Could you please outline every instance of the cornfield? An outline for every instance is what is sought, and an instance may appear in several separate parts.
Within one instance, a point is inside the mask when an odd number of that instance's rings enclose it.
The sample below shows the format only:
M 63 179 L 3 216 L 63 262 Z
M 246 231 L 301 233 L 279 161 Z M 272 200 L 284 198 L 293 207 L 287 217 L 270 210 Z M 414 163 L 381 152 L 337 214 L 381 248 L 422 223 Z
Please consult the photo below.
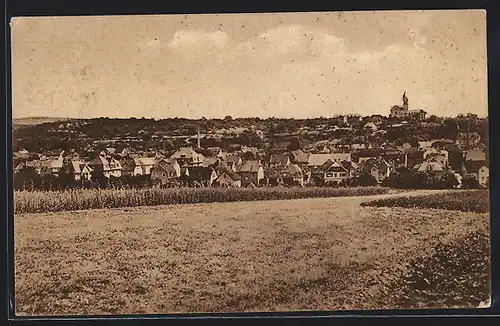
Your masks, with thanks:
M 404 197 L 384 199 L 362 203 L 361 206 L 392 207 L 415 208 L 429 208 L 451 210 L 469 212 L 485 213 L 490 211 L 490 201 L 489 192 L 486 188 L 481 190 L 465 191 L 435 195 L 430 195 L 410 197 Z
M 161 189 L 152 188 L 146 189 L 80 189 L 61 191 L 34 191 L 14 191 L 14 213 L 37 213 L 91 209 L 163 205 L 220 202 L 252 201 L 276 200 L 310 198 L 341 197 L 386 194 L 390 188 L 376 187 L 336 188 L 277 188 L 195 188 Z

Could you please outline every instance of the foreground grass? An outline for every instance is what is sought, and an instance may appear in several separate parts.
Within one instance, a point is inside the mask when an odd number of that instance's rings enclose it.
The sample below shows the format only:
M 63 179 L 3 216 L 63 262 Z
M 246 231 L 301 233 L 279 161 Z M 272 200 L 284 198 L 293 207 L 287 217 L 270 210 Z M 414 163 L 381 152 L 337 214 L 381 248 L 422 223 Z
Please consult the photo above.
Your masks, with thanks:
M 376 207 L 364 208 L 359 204 L 367 199 L 363 197 L 320 198 L 297 200 L 221 203 L 210 203 L 199 205 L 179 205 L 17 215 L 15 225 L 15 308 L 18 315 L 69 315 L 210 312 L 376 309 L 391 309 L 405 307 L 440 306 L 473 307 L 488 296 L 483 264 L 488 264 L 489 260 L 482 243 L 489 233 L 489 216 L 485 213 L 471 213 L 441 210 Z M 478 282 L 473 292 L 461 282 L 474 280 Z M 419 285 L 425 278 L 435 286 L 422 290 Z M 475 240 L 467 240 L 471 234 L 482 234 Z M 420 272 L 429 270 L 437 279 Z M 446 250 L 435 249 L 440 242 Z M 443 252 L 437 259 L 435 252 Z
M 168 189 L 107 189 L 71 190 L 60 192 L 41 192 L 18 191 L 14 193 L 14 213 L 36 213 L 92 209 L 163 205 L 220 202 L 253 201 L 314 198 L 358 196 L 384 194 L 389 192 L 390 188 L 374 187 L 340 188 L 273 188 L 268 187 L 264 188 L 190 188 Z
M 433 253 L 423 257 L 418 257 L 409 263 L 408 271 L 388 287 L 387 291 L 395 294 L 391 297 L 392 305 L 407 309 L 420 308 L 451 308 L 463 306 L 476 307 L 482 302 L 488 301 L 491 292 L 490 281 L 491 276 L 490 269 L 490 239 L 489 234 L 482 232 L 473 232 L 462 238 L 456 239 L 450 243 L 444 244 L 438 241 L 433 247 Z
M 465 191 L 461 191 L 435 195 L 393 198 L 381 199 L 367 202 L 360 204 L 363 206 L 388 207 L 421 208 L 430 208 L 451 210 L 458 211 L 484 213 L 490 211 L 490 199 L 488 189 L 480 189 L 482 190 Z

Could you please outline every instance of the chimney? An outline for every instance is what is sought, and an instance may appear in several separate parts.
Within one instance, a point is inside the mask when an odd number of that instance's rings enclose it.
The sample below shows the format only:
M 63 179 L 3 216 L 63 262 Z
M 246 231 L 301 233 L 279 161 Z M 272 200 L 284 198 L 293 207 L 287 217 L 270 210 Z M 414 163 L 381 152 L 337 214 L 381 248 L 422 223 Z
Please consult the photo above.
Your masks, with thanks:
M 199 121 L 197 121 L 197 147 L 200 148 L 201 148 L 200 143 L 200 134 Z

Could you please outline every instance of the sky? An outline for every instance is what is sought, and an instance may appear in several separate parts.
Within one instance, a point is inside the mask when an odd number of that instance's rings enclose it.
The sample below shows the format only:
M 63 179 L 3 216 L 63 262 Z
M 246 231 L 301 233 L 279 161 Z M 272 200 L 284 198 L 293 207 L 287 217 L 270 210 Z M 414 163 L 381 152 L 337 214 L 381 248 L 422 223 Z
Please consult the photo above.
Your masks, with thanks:
M 402 103 L 402 94 L 406 91 L 410 109 L 422 109 L 439 116 L 452 116 L 469 113 L 487 116 L 486 12 L 481 10 L 460 10 L 456 11 L 383 11 L 284 13 L 120 16 L 27 17 L 11 19 L 12 105 L 12 118 L 40 116 L 81 118 L 104 117 L 188 118 L 255 117 L 312 118 L 351 113 L 388 115 L 391 106 Z

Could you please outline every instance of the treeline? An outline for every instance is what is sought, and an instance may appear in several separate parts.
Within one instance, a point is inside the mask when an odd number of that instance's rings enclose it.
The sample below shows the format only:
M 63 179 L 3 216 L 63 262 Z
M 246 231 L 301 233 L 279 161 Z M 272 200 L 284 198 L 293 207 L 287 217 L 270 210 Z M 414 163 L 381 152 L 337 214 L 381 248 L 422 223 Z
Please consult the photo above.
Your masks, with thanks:
M 223 119 L 203 119 L 195 120 L 175 118 L 171 119 L 121 119 L 103 118 L 83 120 L 72 120 L 17 127 L 13 136 L 13 151 L 24 148 L 29 151 L 38 152 L 46 150 L 67 150 L 74 149 L 79 151 L 92 145 L 94 141 L 118 138 L 124 141 L 127 136 L 140 137 L 140 142 L 124 143 L 137 149 L 151 147 L 168 150 L 179 147 L 184 140 L 153 138 L 154 134 L 173 135 L 195 135 L 199 127 L 202 133 L 219 129 L 238 128 L 256 128 L 264 132 L 267 138 L 273 138 L 277 140 L 284 136 L 295 133 L 302 127 L 314 128 L 321 125 L 328 127 L 343 126 L 342 119 L 320 117 L 315 119 L 241 118 L 234 119 L 229 116 Z M 400 119 L 385 117 L 381 115 L 364 116 L 361 121 L 352 117 L 349 123 L 353 130 L 339 130 L 327 132 L 322 132 L 316 135 L 300 135 L 301 139 L 307 138 L 311 142 L 333 138 L 344 139 L 348 142 L 352 142 L 362 138 L 365 134 L 360 133 L 367 122 L 375 122 L 380 123 L 380 128 L 386 129 L 388 133 L 372 135 L 368 140 L 372 143 L 379 144 L 386 142 L 392 142 L 398 145 L 407 142 L 411 143 L 439 138 L 455 140 L 459 131 L 479 132 L 483 143 L 487 145 L 488 133 L 488 119 L 470 115 L 466 116 L 460 115 L 454 118 L 443 118 L 432 116 L 425 120 L 430 125 L 424 126 L 417 121 L 412 120 L 403 128 L 387 128 L 391 125 L 402 121 Z M 261 138 L 249 130 L 241 135 L 225 136 L 220 139 L 202 139 L 202 147 L 216 146 L 225 147 L 231 144 L 239 144 L 261 148 L 264 144 Z M 191 139 L 192 144 L 196 145 L 196 139 Z M 67 133 L 60 133 L 61 130 L 72 131 Z
M 14 174 L 13 183 L 14 190 L 21 190 L 34 191 L 38 190 L 45 191 L 60 191 L 79 188 L 88 189 L 122 189 L 133 188 L 137 189 L 153 187 L 155 184 L 149 175 L 127 176 L 116 177 L 112 176 L 108 178 L 103 175 L 95 175 L 89 180 L 75 180 L 72 175 L 64 173 L 58 175 L 50 174 L 39 175 L 34 168 L 26 168 Z
M 393 188 L 400 189 L 449 189 L 456 188 L 460 183 L 454 173 L 446 171 L 443 175 L 439 176 L 434 175 L 430 172 L 421 171 L 417 171 L 403 167 L 400 167 L 392 172 L 389 176 L 383 183 L 383 185 Z M 480 188 L 479 182 L 474 174 L 466 174 L 461 181 L 462 188 L 467 189 L 475 189 Z

